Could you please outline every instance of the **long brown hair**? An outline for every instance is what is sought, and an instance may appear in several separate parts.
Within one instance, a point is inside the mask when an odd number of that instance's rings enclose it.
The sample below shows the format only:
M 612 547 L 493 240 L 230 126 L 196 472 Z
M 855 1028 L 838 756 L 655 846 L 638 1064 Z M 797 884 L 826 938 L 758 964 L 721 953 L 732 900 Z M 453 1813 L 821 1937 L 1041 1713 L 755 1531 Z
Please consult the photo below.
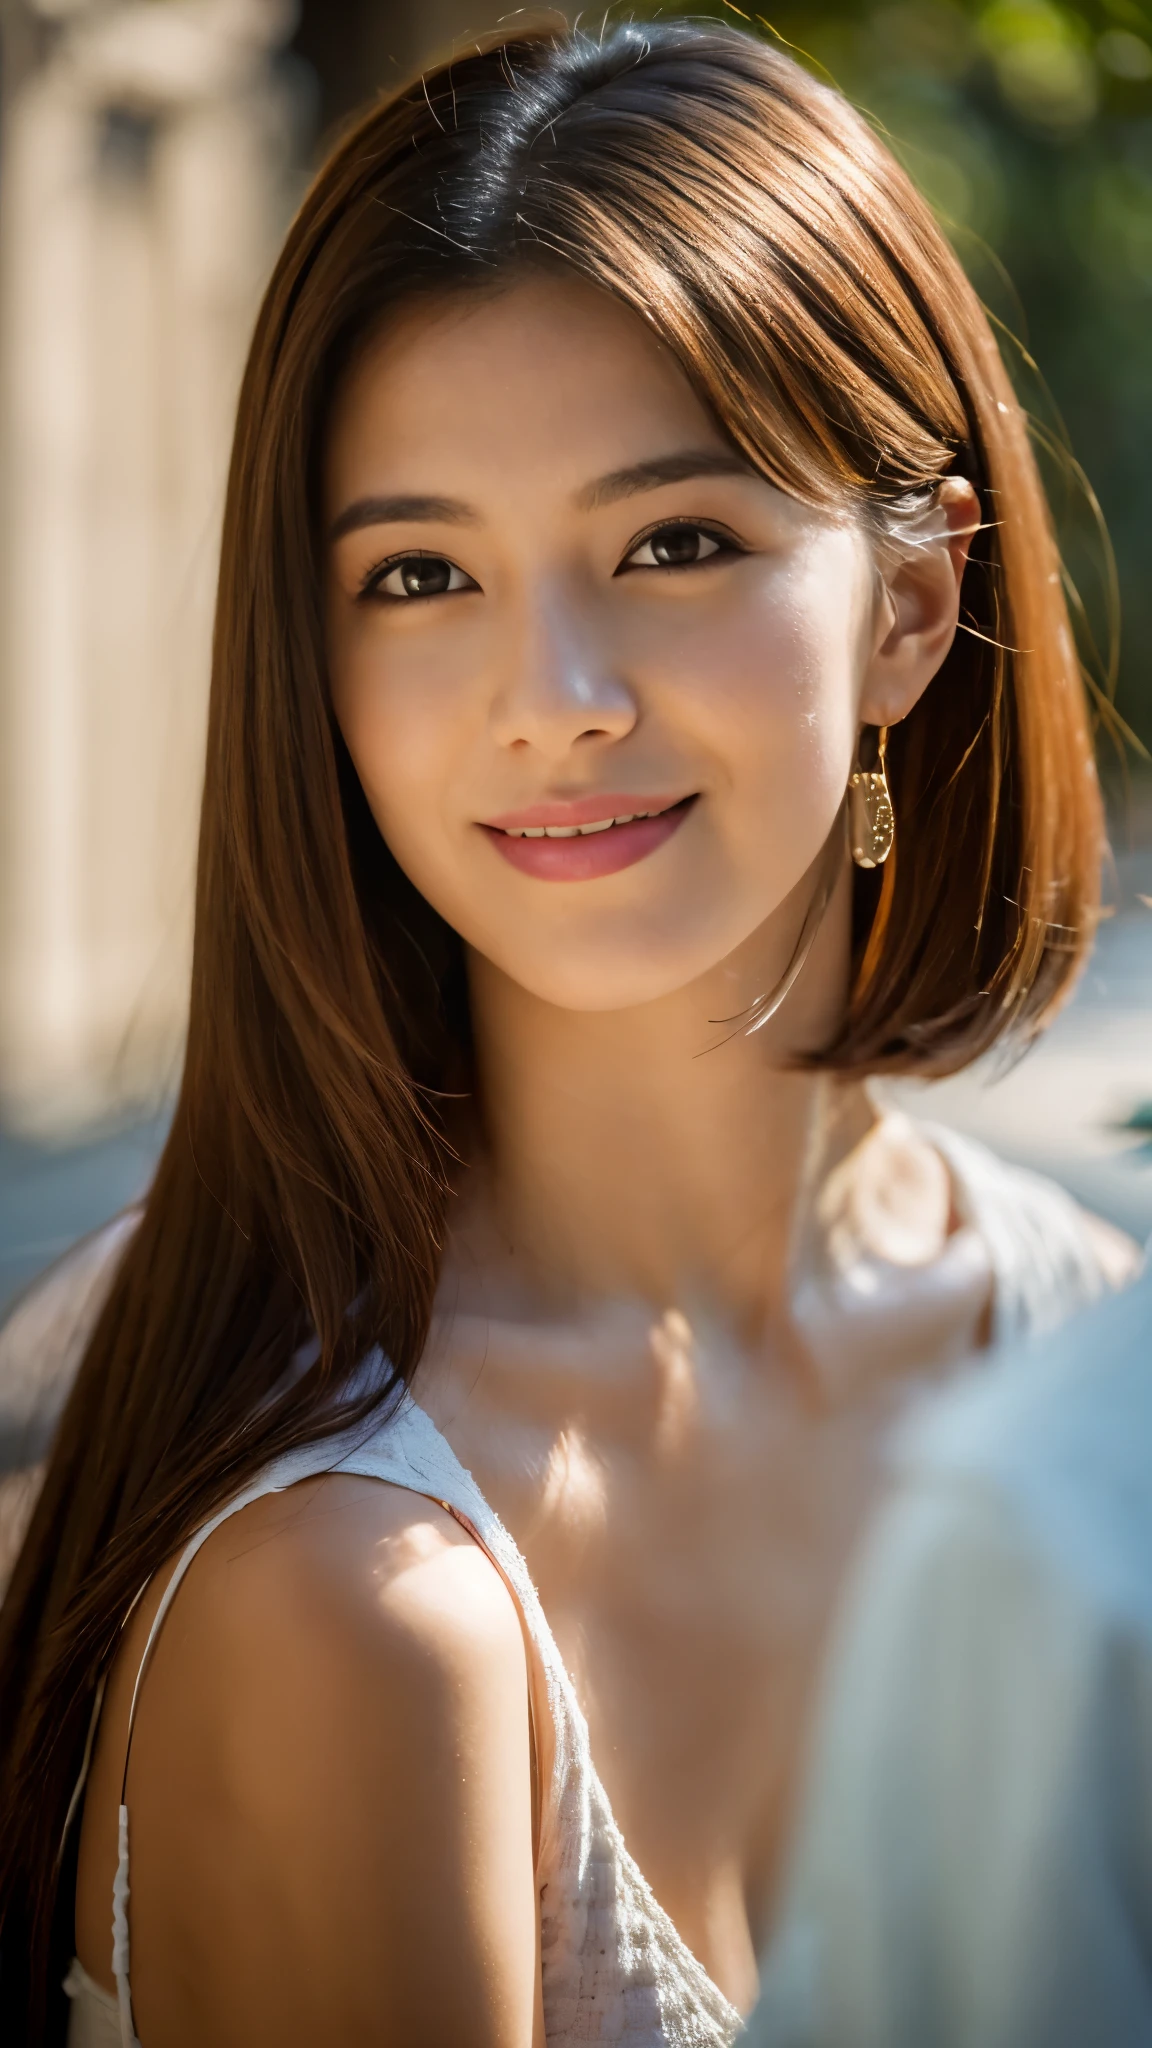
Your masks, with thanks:
M 838 1070 L 944 1071 L 1043 1021 L 1067 985 L 1092 929 L 1101 830 L 1085 710 L 1048 518 L 1023 421 L 981 308 L 931 214 L 876 136 L 845 102 L 782 55 L 733 30 L 673 24 L 621 27 L 603 41 L 547 27 L 477 47 L 372 108 L 333 153 L 307 195 L 266 293 L 240 399 L 225 522 L 214 654 L 187 1061 L 170 1139 L 78 1375 L 2 1617 L 0 1910 L 5 1934 L 0 2002 L 25 2039 L 43 2038 L 52 1972 L 71 1923 L 58 1846 L 95 1689 L 132 1598 L 158 1563 L 271 1456 L 369 1409 L 347 1393 L 354 1364 L 377 1345 L 406 1382 L 421 1358 L 438 1268 L 446 1202 L 437 1099 L 468 1072 L 459 944 L 405 880 L 376 831 L 335 729 L 326 686 L 314 485 L 326 413 L 344 365 L 373 323 L 413 294 L 496 288 L 512 273 L 559 265 L 623 299 L 672 349 L 732 440 L 784 489 L 817 504 L 855 507 L 882 526 L 959 472 L 975 484 L 985 519 L 963 587 L 963 628 L 941 673 L 890 742 L 889 763 L 900 838 L 882 879 L 858 876 L 856 973 L 843 1030 L 824 1061 Z M 287 1363 L 312 1338 L 316 1361 L 293 1377 Z

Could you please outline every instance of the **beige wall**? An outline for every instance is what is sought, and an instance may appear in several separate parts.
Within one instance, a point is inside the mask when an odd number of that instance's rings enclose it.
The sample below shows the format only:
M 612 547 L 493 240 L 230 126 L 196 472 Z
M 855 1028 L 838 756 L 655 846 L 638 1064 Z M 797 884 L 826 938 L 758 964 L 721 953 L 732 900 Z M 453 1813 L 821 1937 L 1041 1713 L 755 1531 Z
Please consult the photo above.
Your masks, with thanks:
M 268 52 L 292 24 L 283 0 L 141 0 L 135 5 L 79 9 L 46 58 L 25 76 L 7 110 L 0 173 L 0 1117 L 15 1128 L 59 1136 L 151 1100 L 169 1084 L 178 1061 L 186 998 L 192 881 L 219 513 L 237 381 L 256 301 L 280 230 L 285 200 L 286 112 L 269 77 Z

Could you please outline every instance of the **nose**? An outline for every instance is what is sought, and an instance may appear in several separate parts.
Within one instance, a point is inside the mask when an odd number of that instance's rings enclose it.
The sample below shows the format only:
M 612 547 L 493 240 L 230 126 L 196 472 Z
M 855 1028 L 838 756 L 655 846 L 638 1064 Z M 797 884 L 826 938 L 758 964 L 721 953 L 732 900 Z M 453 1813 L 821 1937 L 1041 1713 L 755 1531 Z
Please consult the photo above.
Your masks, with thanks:
M 554 591 L 543 594 L 523 613 L 502 654 L 500 679 L 491 708 L 492 728 L 499 744 L 514 749 L 531 748 L 554 762 L 565 759 L 571 752 L 623 739 L 637 724 L 638 704 L 628 684 L 616 670 L 578 596 Z

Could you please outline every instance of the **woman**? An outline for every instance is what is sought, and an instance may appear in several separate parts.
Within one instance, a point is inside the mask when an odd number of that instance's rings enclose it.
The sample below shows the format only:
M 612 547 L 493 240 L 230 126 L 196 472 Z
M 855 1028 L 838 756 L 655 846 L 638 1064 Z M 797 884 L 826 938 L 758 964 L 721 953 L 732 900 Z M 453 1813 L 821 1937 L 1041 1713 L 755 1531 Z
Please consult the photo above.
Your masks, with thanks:
M 242 394 L 223 542 L 187 1065 L 171 1136 L 136 1229 L 116 1254 L 4 1612 L 3 1994 L 31 2040 L 50 2030 L 71 1948 L 72 2041 L 219 2042 L 728 2042 L 755 1994 L 754 1937 L 771 1902 L 826 1615 L 871 1486 L 876 1434 L 897 1390 L 1007 1329 L 1059 1319 L 1127 1256 L 1058 1193 L 874 1107 L 869 1075 L 943 1072 L 1040 1027 L 1065 992 L 1091 935 L 1101 835 L 1089 743 L 1050 531 L 1024 428 L 982 313 L 922 202 L 850 108 L 782 57 L 735 33 L 670 25 L 593 39 L 540 32 L 478 49 L 371 111 L 319 174 L 267 291 Z

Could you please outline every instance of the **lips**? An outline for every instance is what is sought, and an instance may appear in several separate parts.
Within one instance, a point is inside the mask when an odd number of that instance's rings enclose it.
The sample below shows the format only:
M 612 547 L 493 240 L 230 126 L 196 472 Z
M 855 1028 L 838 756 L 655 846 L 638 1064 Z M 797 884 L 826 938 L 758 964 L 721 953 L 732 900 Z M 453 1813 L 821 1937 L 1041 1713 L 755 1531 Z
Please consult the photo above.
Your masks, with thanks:
M 576 881 L 596 878 L 624 869 L 647 857 L 678 830 L 696 797 L 608 795 L 540 805 L 504 815 L 480 826 L 497 851 L 520 871 L 541 879 Z

